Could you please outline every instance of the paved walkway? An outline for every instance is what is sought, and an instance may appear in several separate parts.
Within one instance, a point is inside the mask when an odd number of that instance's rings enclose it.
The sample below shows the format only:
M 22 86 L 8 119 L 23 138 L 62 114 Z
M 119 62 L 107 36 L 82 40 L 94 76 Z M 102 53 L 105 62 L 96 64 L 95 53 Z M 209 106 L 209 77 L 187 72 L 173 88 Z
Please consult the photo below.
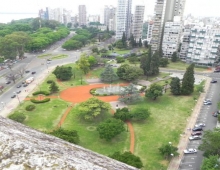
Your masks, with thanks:
M 187 125 L 185 129 L 185 134 L 181 134 L 180 140 L 178 146 L 178 151 L 180 155 L 179 157 L 174 157 L 171 161 L 169 165 L 168 170 L 178 170 L 182 159 L 184 154 L 183 151 L 183 150 L 187 148 L 188 140 L 188 139 L 191 135 L 191 130 L 189 133 L 188 128 L 193 128 L 196 123 L 198 115 L 200 114 L 200 110 L 203 104 L 203 102 L 206 96 L 206 92 L 208 91 L 210 84 L 211 78 L 207 78 L 207 80 L 204 89 L 204 93 L 201 93 L 201 94 L 198 100 L 196 105 L 193 110 L 193 113 L 191 115 Z

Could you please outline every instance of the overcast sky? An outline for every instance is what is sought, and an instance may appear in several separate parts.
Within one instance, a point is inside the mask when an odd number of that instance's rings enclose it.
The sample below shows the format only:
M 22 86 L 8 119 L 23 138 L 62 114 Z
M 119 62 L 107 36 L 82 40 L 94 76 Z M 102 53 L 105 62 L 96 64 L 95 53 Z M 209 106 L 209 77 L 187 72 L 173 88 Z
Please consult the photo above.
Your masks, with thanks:
M 73 12 L 73 13 L 77 13 L 78 9 L 78 5 L 84 4 L 87 8 L 88 14 L 100 14 L 101 9 L 106 5 L 110 5 L 117 6 L 117 0 L 52 0 L 4 0 L 0 5 L 0 22 L 9 22 L 13 19 L 17 20 L 16 19 L 32 17 L 36 17 L 39 9 L 45 9 L 46 7 L 55 8 L 62 7 Z M 220 16 L 220 0 L 186 0 L 185 15 L 190 13 L 196 16 Z M 155 0 L 133 0 L 132 5 L 143 4 L 145 5 L 145 16 L 149 15 L 153 15 L 154 11 Z M 35 13 L 33 14 L 27 14 L 25 15 L 20 13 Z

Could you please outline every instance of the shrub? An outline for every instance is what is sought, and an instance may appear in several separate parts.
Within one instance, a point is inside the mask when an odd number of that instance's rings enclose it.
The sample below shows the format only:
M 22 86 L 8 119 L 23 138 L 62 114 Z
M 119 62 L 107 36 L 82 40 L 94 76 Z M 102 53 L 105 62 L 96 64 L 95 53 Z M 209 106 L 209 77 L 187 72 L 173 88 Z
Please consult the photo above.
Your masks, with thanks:
M 53 80 L 49 80 L 48 79 L 47 84 L 50 84 L 54 82 Z
M 42 94 L 47 96 L 50 95 L 50 92 L 46 91 L 37 91 L 32 94 L 35 95 Z
M 28 105 L 28 107 L 27 105 L 25 109 L 28 111 L 31 111 L 35 109 L 35 105 Z
M 39 100 L 31 99 L 31 102 L 38 104 L 39 103 L 45 103 L 50 101 L 50 98 L 46 98 L 42 100 Z
M 8 119 L 11 119 L 18 122 L 22 123 L 26 118 L 26 116 L 22 113 L 16 112 L 8 117 L 10 118 Z
M 120 56 L 116 57 L 116 59 L 117 63 L 121 63 L 125 62 L 125 61 L 124 57 L 121 57 Z

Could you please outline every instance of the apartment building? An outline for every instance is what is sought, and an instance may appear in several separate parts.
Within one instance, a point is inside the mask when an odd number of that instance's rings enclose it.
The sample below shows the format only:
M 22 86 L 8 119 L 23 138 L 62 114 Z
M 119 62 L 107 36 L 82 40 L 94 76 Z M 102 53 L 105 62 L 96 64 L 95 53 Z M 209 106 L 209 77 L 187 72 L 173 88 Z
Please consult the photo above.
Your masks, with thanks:
M 135 13 L 133 18 L 132 29 L 132 33 L 134 37 L 134 38 L 137 42 L 141 37 L 142 39 L 143 24 L 144 16 L 145 6 L 141 5 L 137 5 L 136 7 L 135 5 Z
M 148 24 L 147 36 L 147 40 L 149 44 L 151 43 L 152 35 L 153 25 L 154 27 L 153 21 L 149 21 Z
M 217 56 L 218 48 L 218 47 L 220 44 L 220 28 L 218 27 L 213 27 L 212 25 L 208 25 L 204 27 L 193 27 L 190 32 L 190 41 L 186 59 L 189 62 L 193 62 L 199 64 L 205 65 L 209 64 L 213 64 Z
M 131 20 L 131 10 L 132 0 L 118 0 L 116 16 L 116 39 L 122 39 L 123 31 L 128 39 L 130 36 Z
M 183 60 L 186 60 L 186 58 L 188 50 L 190 39 L 190 28 L 185 27 L 182 35 L 181 50 L 180 48 L 179 58 Z
M 78 14 L 79 18 L 79 24 L 80 26 L 88 24 L 87 23 L 87 17 L 86 6 L 84 5 L 79 5 L 78 11 L 79 9 L 79 16 Z
M 167 22 L 165 23 L 163 39 L 162 44 L 163 56 L 166 57 L 171 58 L 171 57 L 173 53 L 178 51 L 179 44 L 180 40 L 180 38 L 182 27 L 182 22 L 181 24 L 180 19 L 177 19 L 173 21 L 175 22 Z

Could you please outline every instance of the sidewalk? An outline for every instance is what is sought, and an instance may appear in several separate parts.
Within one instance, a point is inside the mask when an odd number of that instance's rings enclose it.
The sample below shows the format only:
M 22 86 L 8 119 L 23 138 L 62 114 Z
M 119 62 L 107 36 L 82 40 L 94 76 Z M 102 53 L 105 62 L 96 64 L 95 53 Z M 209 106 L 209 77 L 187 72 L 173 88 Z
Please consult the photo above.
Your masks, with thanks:
M 185 129 L 184 134 L 181 134 L 180 140 L 178 146 L 179 157 L 174 157 L 171 161 L 169 165 L 168 170 L 178 170 L 183 156 L 183 150 L 186 149 L 188 143 L 188 139 L 191 134 L 191 131 L 187 130 L 190 128 L 193 128 L 197 120 L 197 118 L 200 113 L 201 108 L 203 104 L 203 102 L 206 96 L 206 92 L 208 91 L 210 84 L 211 78 L 206 78 L 207 81 L 206 81 L 204 89 L 204 93 L 201 93 L 201 94 L 194 108 L 190 118 L 186 120 L 188 121 L 188 123 Z

